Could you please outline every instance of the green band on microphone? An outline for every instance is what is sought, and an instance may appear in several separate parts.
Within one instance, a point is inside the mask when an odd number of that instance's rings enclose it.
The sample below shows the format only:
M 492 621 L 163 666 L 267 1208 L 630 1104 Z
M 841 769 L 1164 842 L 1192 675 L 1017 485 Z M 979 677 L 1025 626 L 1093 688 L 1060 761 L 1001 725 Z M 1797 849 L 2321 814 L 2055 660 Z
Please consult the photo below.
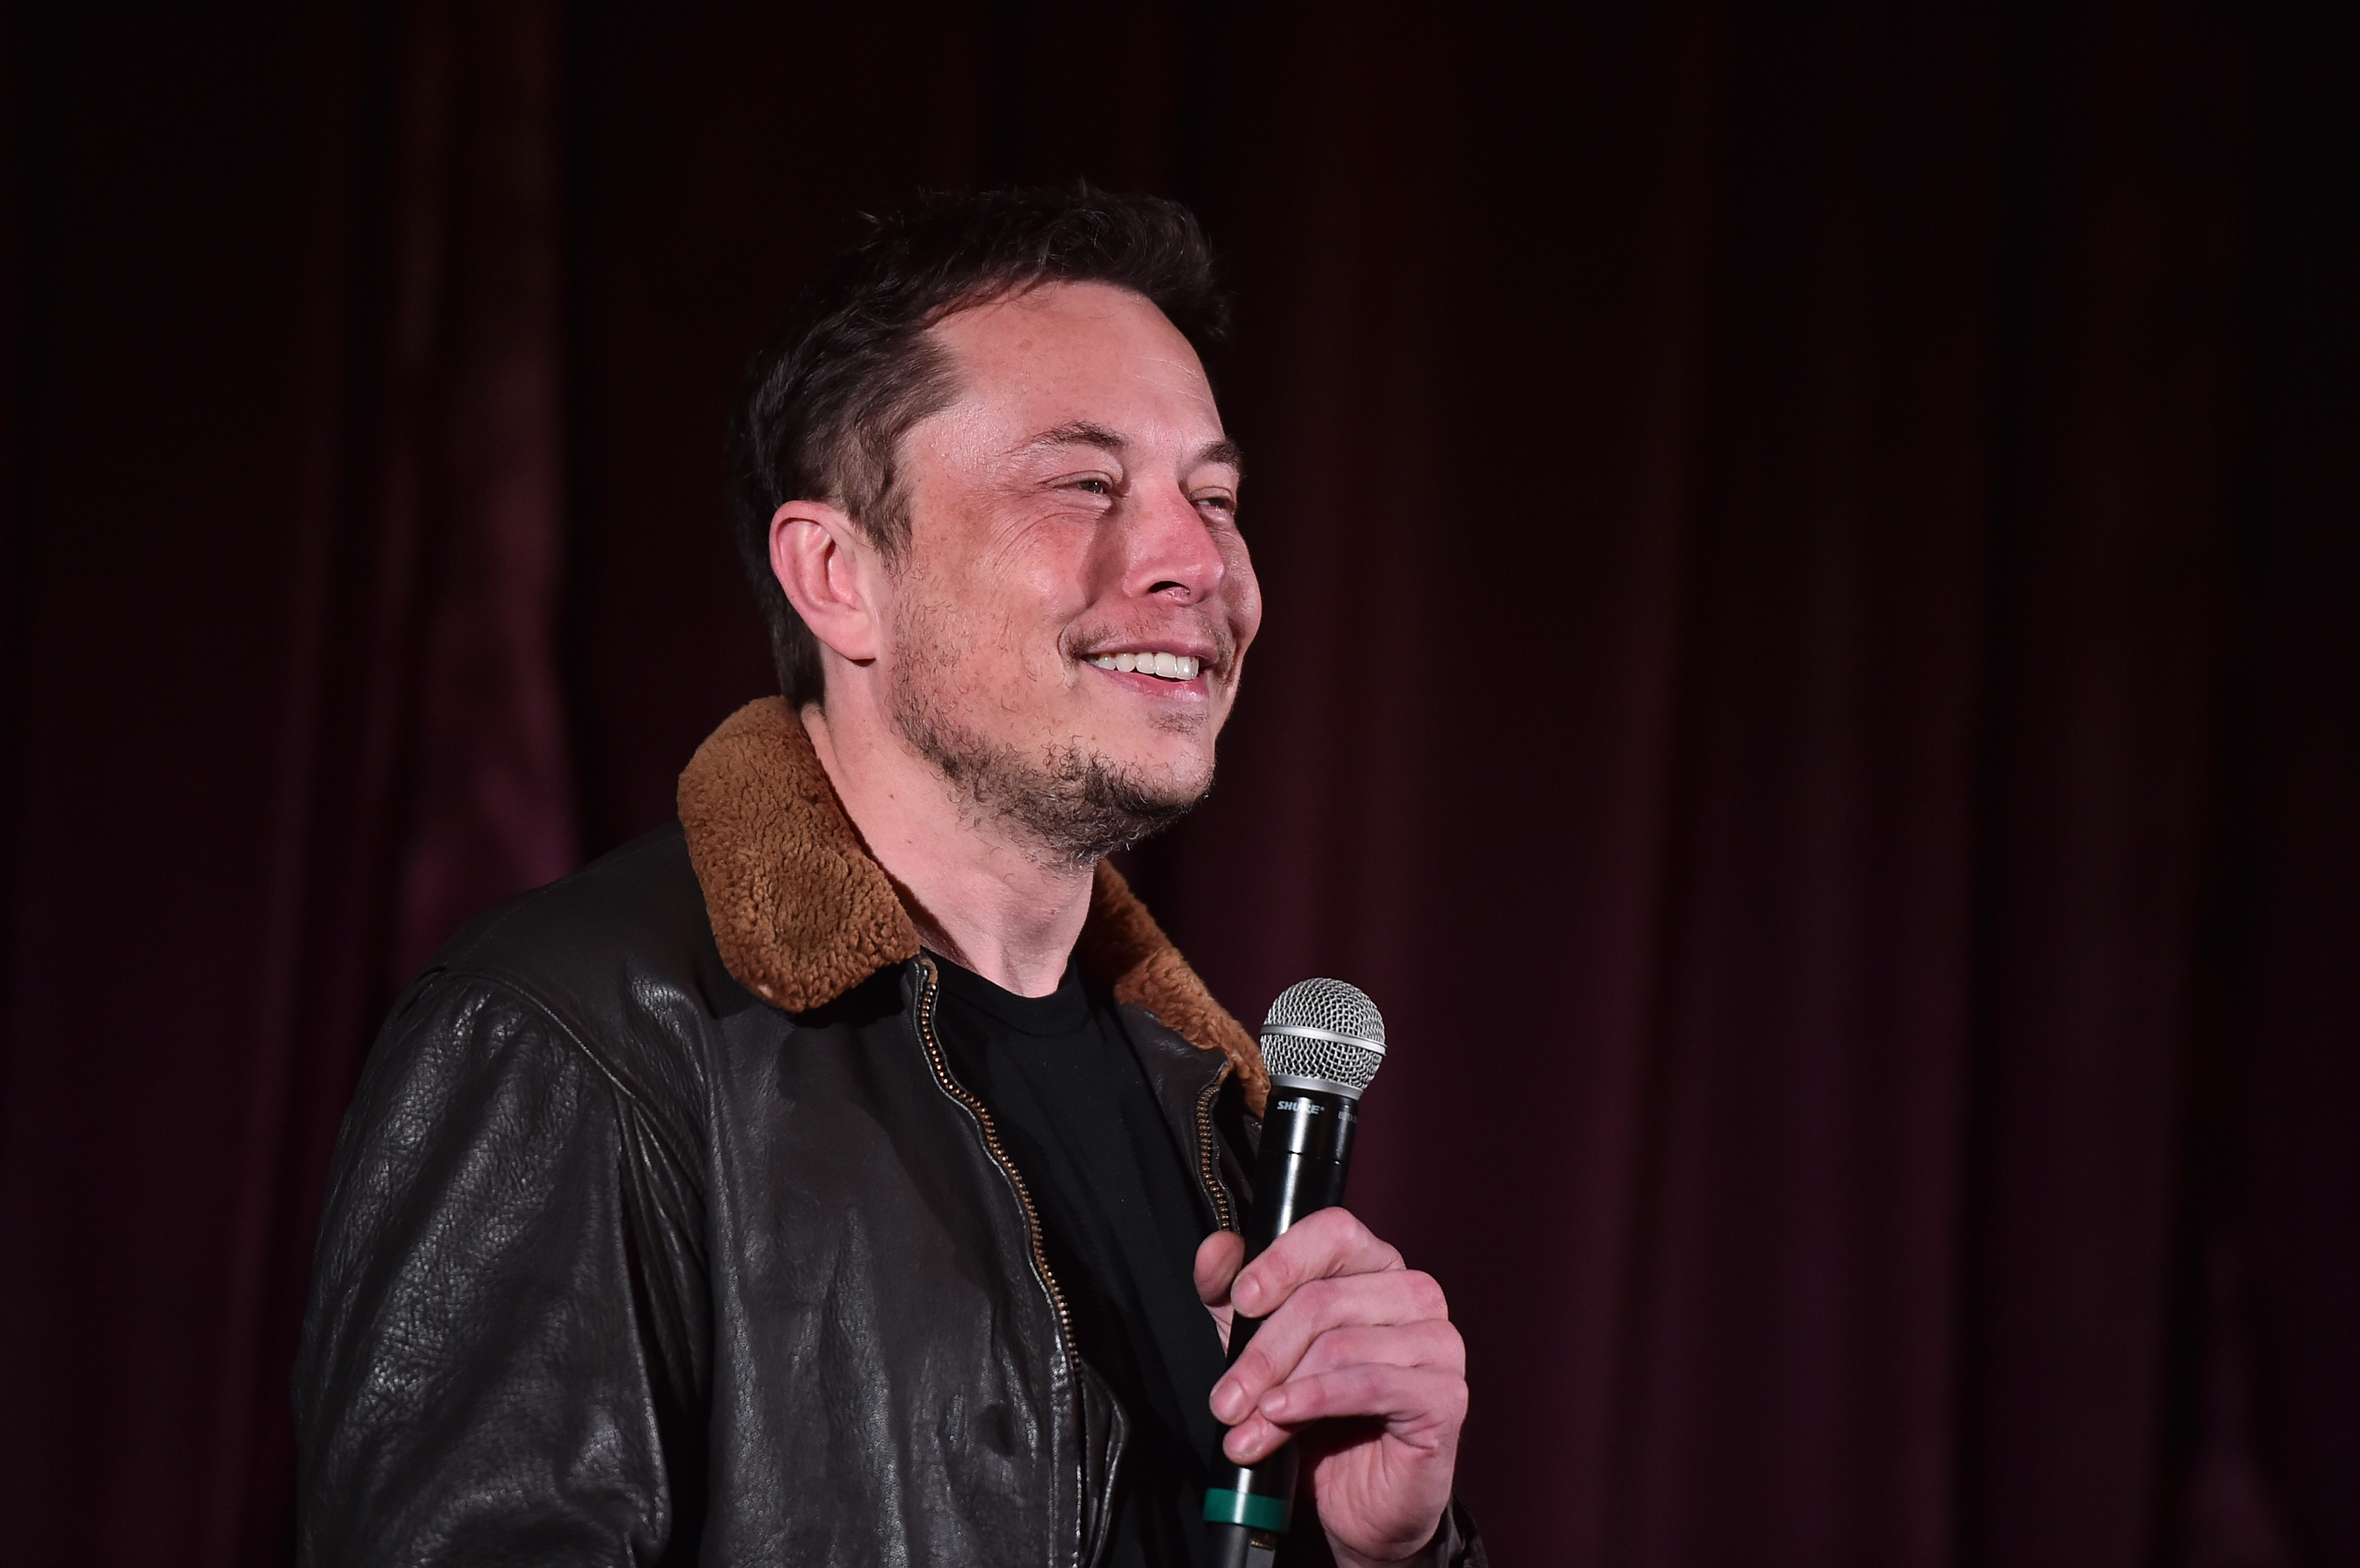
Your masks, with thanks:
M 1291 1519 L 1291 1501 L 1278 1497 L 1214 1487 L 1207 1491 L 1202 1517 L 1208 1522 L 1241 1525 L 1251 1529 L 1285 1531 Z

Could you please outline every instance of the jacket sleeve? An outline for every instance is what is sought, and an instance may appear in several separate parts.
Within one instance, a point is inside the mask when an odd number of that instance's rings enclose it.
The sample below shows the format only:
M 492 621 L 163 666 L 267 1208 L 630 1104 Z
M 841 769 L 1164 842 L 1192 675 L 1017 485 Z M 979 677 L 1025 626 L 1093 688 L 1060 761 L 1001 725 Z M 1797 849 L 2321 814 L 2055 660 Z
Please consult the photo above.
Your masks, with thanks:
M 704 1495 L 696 1387 L 707 1363 L 699 1203 L 675 1148 L 611 1069 L 541 1007 L 499 984 L 444 975 L 423 979 L 380 1035 L 339 1138 L 295 1377 L 298 1454 L 298 1561 L 303 1564 L 641 1563 L 694 1560 Z

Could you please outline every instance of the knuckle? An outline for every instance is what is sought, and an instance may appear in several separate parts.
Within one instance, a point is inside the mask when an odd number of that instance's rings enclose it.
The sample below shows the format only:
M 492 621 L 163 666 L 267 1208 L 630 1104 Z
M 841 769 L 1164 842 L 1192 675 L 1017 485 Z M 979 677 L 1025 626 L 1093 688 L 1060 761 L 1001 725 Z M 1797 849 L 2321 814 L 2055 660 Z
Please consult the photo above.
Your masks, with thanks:
M 1277 1380 L 1282 1369 L 1278 1360 L 1262 1345 L 1259 1335 L 1239 1357 L 1232 1371 L 1249 1388 L 1267 1385 Z
M 1441 1325 L 1439 1362 L 1454 1373 L 1463 1377 L 1466 1367 L 1466 1349 L 1464 1338 L 1455 1327 L 1446 1323 Z
M 1357 1326 L 1330 1328 L 1320 1334 L 1305 1358 L 1305 1365 L 1309 1367 L 1316 1360 L 1320 1371 L 1340 1371 L 1376 1358 L 1378 1347 L 1372 1342 L 1371 1331 Z
M 1302 1303 L 1302 1310 L 1317 1322 L 1326 1323 L 1334 1321 L 1338 1316 L 1338 1302 L 1343 1288 L 1338 1280 L 1328 1277 L 1305 1281 L 1295 1291 L 1293 1299 Z
M 1319 1222 L 1318 1238 L 1324 1250 L 1334 1263 L 1340 1264 L 1365 1249 L 1372 1238 L 1364 1225 L 1348 1210 L 1339 1207 L 1320 1211 L 1311 1217 Z

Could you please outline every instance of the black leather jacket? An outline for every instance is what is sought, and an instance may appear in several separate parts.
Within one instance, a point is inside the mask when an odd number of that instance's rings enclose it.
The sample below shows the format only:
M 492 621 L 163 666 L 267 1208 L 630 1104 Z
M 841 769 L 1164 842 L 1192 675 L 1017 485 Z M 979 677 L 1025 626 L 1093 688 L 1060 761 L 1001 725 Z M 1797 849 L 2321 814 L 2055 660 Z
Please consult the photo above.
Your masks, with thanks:
M 1088 1564 L 1099 1547 L 1126 1416 L 1073 1346 L 1030 1199 L 980 1104 L 951 1077 L 932 1029 L 937 978 L 889 883 L 860 849 L 795 721 L 775 702 L 744 710 L 710 740 L 682 781 L 683 826 L 661 831 L 480 920 L 453 941 L 401 999 L 373 1051 L 338 1147 L 298 1367 L 299 1560 L 308 1563 Z M 1251 1040 L 1216 1007 L 1111 871 L 1102 874 L 1078 957 L 1109 985 L 1165 1113 L 1192 1149 L 1208 1223 L 1235 1225 L 1263 1079 Z M 1315 1525 L 1300 1551 L 1324 1561 Z

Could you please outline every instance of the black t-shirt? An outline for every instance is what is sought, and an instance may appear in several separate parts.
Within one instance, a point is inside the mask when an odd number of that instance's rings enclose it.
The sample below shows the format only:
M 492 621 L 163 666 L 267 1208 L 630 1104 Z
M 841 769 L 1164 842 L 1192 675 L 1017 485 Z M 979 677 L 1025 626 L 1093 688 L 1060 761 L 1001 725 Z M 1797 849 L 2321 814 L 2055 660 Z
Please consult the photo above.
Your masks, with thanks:
M 1105 1562 L 1111 1568 L 1205 1568 L 1210 1543 L 1200 1518 L 1208 1459 L 1223 1432 L 1207 1400 L 1226 1363 L 1218 1330 L 1193 1287 L 1194 1253 L 1215 1222 L 1109 997 L 1069 967 L 1056 993 L 1023 998 L 937 956 L 942 983 L 936 1027 L 953 1074 L 985 1103 L 1039 1213 L 1048 1260 L 1067 1303 L 1076 1351 L 1109 1382 L 1131 1421 Z

